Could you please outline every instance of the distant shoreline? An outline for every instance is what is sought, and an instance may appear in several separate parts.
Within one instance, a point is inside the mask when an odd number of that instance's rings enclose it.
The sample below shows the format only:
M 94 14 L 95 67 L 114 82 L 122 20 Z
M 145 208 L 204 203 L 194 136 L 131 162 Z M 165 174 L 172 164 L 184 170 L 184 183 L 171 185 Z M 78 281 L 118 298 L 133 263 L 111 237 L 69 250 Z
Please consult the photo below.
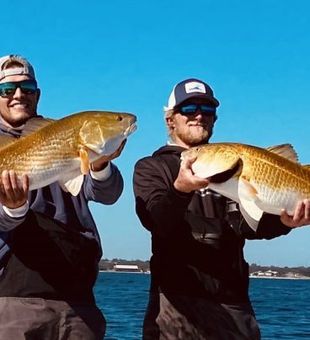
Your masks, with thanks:
M 310 277 L 294 277 L 276 276 L 263 276 L 249 275 L 249 278 L 252 279 L 269 279 L 288 280 L 310 280 Z M 129 271 L 121 270 L 123 271 L 111 270 L 99 270 L 100 273 L 123 273 L 140 274 L 144 274 L 148 275 L 151 273 L 148 271 Z
M 127 273 L 142 274 L 150 274 L 150 272 L 148 271 L 134 271 L 118 270 L 99 270 L 99 272 L 117 273 Z
M 293 280 L 291 279 L 306 280 L 310 280 L 310 267 L 287 267 L 267 266 L 263 266 L 255 264 L 249 264 L 249 278 L 277 279 L 286 279 Z M 135 273 L 150 274 L 150 261 L 136 260 L 128 260 L 115 258 L 111 260 L 107 259 L 101 259 L 99 264 L 99 268 L 100 272 L 110 272 L 115 273 L 126 272 Z
M 263 276 L 249 275 L 249 278 L 258 279 L 280 279 L 284 280 L 282 279 L 293 280 L 310 280 L 310 277 L 293 277 L 277 276 Z

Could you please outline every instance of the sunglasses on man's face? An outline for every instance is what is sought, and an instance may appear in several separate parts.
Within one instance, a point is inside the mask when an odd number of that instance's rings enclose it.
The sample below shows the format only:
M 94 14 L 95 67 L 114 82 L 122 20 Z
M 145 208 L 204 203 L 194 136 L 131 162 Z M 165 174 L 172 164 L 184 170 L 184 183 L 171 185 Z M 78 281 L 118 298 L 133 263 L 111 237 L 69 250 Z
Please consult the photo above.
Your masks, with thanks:
M 13 96 L 17 88 L 20 88 L 21 92 L 28 95 L 33 94 L 37 91 L 38 87 L 37 86 L 37 82 L 34 80 L 24 80 L 22 81 L 16 82 L 12 82 L 0 83 L 0 96 L 3 97 L 8 97 Z
M 198 110 L 204 115 L 208 115 L 211 116 L 216 114 L 216 108 L 213 106 L 212 106 L 205 104 L 186 104 L 188 105 L 179 106 L 176 110 L 176 112 L 178 112 L 182 114 L 183 115 L 191 115 L 196 114 Z

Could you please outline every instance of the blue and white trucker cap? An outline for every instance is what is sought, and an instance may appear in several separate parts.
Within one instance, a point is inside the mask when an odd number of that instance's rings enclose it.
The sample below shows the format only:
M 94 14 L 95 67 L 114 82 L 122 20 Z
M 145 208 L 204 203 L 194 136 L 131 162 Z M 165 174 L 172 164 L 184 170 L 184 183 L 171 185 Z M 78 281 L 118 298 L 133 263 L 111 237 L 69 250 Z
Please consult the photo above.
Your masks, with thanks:
M 202 81 L 194 78 L 190 78 L 182 81 L 176 85 L 174 87 L 169 97 L 168 102 L 168 106 L 164 107 L 165 111 L 171 110 L 185 101 L 191 98 L 205 98 L 208 102 L 216 107 L 220 106 L 219 105 L 219 101 L 214 97 L 213 91 L 209 85 Z
M 33 79 L 35 79 L 35 74 L 33 66 L 28 62 L 28 60 L 21 56 L 17 55 L 6 55 L 8 56 L 1 57 L 0 60 L 0 81 L 6 77 L 6 76 L 17 75 L 26 75 L 32 78 Z M 15 61 L 23 65 L 22 67 L 18 67 L 10 68 L 3 70 L 4 65 L 7 61 L 11 61 L 13 62 Z

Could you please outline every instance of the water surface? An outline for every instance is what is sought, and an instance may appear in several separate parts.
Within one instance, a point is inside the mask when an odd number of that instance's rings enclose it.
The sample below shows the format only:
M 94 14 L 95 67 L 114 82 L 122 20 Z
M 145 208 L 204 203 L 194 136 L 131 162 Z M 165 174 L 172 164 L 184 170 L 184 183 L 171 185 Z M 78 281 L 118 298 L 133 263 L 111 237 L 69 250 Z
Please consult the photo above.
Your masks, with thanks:
M 250 294 L 256 314 L 261 330 L 263 340 L 276 340 L 284 339 L 289 340 L 310 339 L 310 280 L 274 279 L 258 279 L 250 279 Z M 107 331 L 105 339 L 110 340 L 141 339 L 141 332 L 144 313 L 147 303 L 149 282 L 150 276 L 146 274 L 134 273 L 121 273 L 101 272 L 98 278 L 95 288 L 95 294 L 98 305 L 105 315 L 107 322 Z

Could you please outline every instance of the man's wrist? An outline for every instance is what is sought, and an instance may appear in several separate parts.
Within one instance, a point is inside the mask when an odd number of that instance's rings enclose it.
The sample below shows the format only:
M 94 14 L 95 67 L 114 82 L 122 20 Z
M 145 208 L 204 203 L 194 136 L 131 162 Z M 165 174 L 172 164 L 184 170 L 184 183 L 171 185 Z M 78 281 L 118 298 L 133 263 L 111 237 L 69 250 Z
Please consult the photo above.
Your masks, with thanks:
M 18 218 L 22 217 L 26 215 L 29 209 L 29 203 L 27 200 L 23 205 L 17 208 L 9 208 L 5 206 L 3 206 L 3 209 L 7 215 L 14 218 Z
M 95 167 L 94 163 L 90 163 L 90 170 L 93 172 L 99 172 L 105 169 L 109 164 L 109 162 L 104 162 L 106 163 L 102 163 L 99 167 L 98 165 L 96 166 Z
M 93 179 L 102 181 L 110 177 L 111 173 L 112 173 L 111 164 L 109 161 L 104 168 L 99 171 L 93 170 L 91 165 L 91 167 L 90 174 Z

